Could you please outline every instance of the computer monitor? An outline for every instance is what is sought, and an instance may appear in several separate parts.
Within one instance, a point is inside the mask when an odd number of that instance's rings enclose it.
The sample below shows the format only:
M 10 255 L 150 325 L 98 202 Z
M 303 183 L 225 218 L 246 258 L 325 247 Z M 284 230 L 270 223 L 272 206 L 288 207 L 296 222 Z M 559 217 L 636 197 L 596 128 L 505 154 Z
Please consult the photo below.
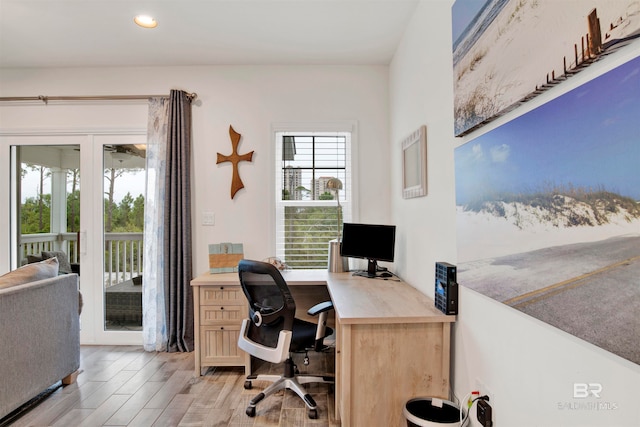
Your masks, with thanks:
M 349 223 L 343 223 L 343 229 L 341 247 L 341 255 L 345 257 L 363 258 L 368 260 L 368 266 L 366 274 L 369 277 L 376 277 L 378 269 L 377 265 L 377 261 L 383 261 L 394 262 L 395 236 L 395 231 L 396 227 L 393 225 L 381 225 Z

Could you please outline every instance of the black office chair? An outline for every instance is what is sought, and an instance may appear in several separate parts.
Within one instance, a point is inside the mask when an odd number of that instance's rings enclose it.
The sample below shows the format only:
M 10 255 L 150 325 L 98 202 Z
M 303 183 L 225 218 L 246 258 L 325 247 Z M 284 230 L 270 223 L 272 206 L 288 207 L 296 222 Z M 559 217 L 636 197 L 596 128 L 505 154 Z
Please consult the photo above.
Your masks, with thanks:
M 253 356 L 274 364 L 285 362 L 283 375 L 249 375 L 244 385 L 245 389 L 252 389 L 252 379 L 273 382 L 266 389 L 252 399 L 246 410 L 247 416 L 254 417 L 256 413 L 256 405 L 266 397 L 282 389 L 290 389 L 299 395 L 306 404 L 309 418 L 317 419 L 317 406 L 315 401 L 302 385 L 308 383 L 334 383 L 334 376 L 321 376 L 299 375 L 291 357 L 291 352 L 305 352 L 312 350 L 323 351 L 323 339 L 333 333 L 332 329 L 325 326 L 327 313 L 333 306 L 330 301 L 316 305 L 307 312 L 311 315 L 320 315 L 318 324 L 295 318 L 296 305 L 286 282 L 276 267 L 268 263 L 249 260 L 240 260 L 238 268 L 240 281 L 243 290 L 249 302 L 249 319 L 243 320 L 238 342 L 240 348 Z M 306 365 L 309 357 L 305 357 Z

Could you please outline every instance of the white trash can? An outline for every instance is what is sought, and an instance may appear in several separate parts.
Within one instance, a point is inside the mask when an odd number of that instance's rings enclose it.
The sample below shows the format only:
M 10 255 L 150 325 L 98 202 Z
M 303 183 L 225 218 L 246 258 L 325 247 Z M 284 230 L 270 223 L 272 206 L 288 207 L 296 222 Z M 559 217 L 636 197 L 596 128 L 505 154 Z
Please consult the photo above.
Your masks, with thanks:
M 465 413 L 459 406 L 452 402 L 447 400 L 425 397 L 427 398 L 415 398 L 408 401 L 405 405 L 403 412 L 407 422 L 407 427 L 460 426 L 460 414 L 462 410 L 462 418 L 464 421 Z

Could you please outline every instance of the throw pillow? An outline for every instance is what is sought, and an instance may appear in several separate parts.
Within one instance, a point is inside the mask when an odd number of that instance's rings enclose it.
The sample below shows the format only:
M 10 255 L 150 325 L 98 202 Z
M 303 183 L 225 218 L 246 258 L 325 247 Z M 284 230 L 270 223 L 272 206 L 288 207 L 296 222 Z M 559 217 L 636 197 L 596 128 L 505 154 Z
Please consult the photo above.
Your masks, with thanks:
M 42 251 L 42 259 L 47 259 L 57 257 L 59 264 L 59 272 L 62 273 L 68 274 L 72 273 L 71 266 L 66 253 L 61 251 Z
M 27 258 L 27 263 L 29 263 L 29 264 L 43 261 L 45 259 L 41 256 L 33 255 L 28 255 Z
M 58 261 L 55 257 L 50 259 L 45 260 L 38 263 L 28 264 L 10 272 L 0 276 L 0 289 L 49 278 L 56 277 L 59 269 Z

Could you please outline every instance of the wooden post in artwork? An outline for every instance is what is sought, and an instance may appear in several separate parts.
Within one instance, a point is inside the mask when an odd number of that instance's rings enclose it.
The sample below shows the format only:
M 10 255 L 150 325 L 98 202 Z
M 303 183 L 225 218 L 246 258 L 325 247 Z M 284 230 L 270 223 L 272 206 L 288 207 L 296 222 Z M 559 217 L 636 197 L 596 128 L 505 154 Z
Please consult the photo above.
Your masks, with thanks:
M 602 38 L 599 18 L 598 18 L 597 14 L 597 10 L 595 8 L 588 14 L 589 40 L 589 50 L 591 54 L 596 55 L 600 54 L 602 51 Z
M 221 153 L 217 153 L 217 160 L 216 165 L 225 162 L 231 162 L 233 167 L 233 171 L 231 187 L 231 198 L 233 199 L 235 195 L 244 185 L 239 175 L 238 164 L 241 161 L 252 161 L 253 151 L 242 155 L 238 154 L 238 146 L 240 141 L 241 135 L 235 131 L 231 125 L 229 127 L 229 133 L 232 145 L 232 153 L 229 155 L 222 155 Z

